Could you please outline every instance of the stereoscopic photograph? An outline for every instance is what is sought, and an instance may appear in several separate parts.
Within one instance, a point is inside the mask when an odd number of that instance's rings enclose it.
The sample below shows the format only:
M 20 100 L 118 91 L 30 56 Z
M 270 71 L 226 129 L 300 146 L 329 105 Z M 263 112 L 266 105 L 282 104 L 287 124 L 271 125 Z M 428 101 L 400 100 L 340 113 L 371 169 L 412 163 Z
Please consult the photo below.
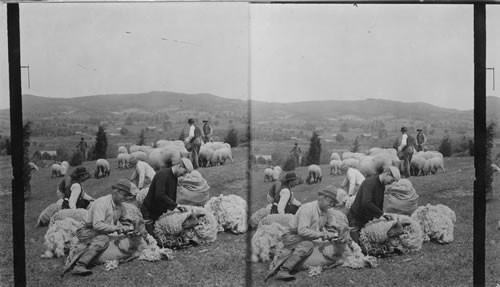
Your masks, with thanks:
M 475 78 L 475 39 L 484 39 L 474 31 L 474 5 L 438 4 L 303 3 L 215 2 L 82 3 L 19 3 L 19 13 L 22 104 L 23 162 L 26 286 L 352 286 L 473 286 L 474 250 L 474 192 L 485 192 L 485 286 L 500 285 L 500 202 L 498 192 L 500 184 L 500 97 L 498 77 L 500 62 L 500 5 L 486 5 L 486 56 L 485 69 L 486 131 L 475 128 Z M 7 20 L 0 21 L 0 165 L 1 227 L 0 286 L 14 286 L 12 202 L 13 155 L 9 75 Z M 478 132 L 486 136 L 485 190 L 475 190 L 476 136 Z M 0 13 L 7 16 L 7 4 L 0 4 Z

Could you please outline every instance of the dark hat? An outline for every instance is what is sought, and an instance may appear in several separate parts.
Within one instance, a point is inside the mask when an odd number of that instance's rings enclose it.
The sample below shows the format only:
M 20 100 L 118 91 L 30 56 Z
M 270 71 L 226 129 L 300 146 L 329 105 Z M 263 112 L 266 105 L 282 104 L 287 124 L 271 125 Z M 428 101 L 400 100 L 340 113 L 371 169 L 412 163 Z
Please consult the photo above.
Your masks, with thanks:
M 297 179 L 298 179 L 298 178 L 295 173 L 296 172 L 288 172 L 288 174 L 287 172 L 282 180 L 283 184 L 284 183 Z
M 72 173 L 72 177 L 79 177 L 84 175 L 88 175 L 89 174 L 85 167 L 81 166 L 77 167 Z
M 112 189 L 119 191 L 120 191 L 126 196 L 134 196 L 134 195 L 131 191 L 131 182 L 128 180 L 124 178 L 122 178 L 117 183 L 112 186 Z
M 208 120 L 203 120 L 204 123 L 208 122 Z
M 418 128 L 417 131 L 422 131 L 422 129 L 420 128 Z
M 195 122 L 193 118 L 189 118 L 188 120 L 188 124 L 196 123 Z
M 401 129 L 401 132 L 407 132 L 407 128 L 403 126 Z
M 295 145 L 298 145 L 297 141 L 296 143 L 295 141 Z
M 339 200 L 337 198 L 337 189 L 332 185 L 326 185 L 322 190 L 317 193 L 320 195 L 321 195 L 332 198 L 333 199 L 337 202 L 339 202 Z

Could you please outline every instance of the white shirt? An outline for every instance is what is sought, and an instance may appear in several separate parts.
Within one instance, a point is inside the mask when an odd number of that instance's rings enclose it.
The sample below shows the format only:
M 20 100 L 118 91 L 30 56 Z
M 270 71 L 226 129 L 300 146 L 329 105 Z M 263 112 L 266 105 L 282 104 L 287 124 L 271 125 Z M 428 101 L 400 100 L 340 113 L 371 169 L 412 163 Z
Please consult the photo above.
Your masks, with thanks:
M 194 125 L 190 125 L 188 137 L 185 140 L 185 142 L 188 142 L 195 137 L 195 125 L 193 124 Z
M 148 163 L 138 160 L 134 172 L 131 177 L 131 181 L 133 181 L 138 177 L 139 177 L 138 188 L 141 189 L 144 187 L 144 181 L 147 176 L 151 181 L 155 174 L 155 171 Z
M 81 185 L 77 183 L 75 183 L 70 186 L 71 194 L 69 199 L 68 201 L 70 210 L 71 209 L 75 209 L 77 208 L 76 205 L 78 199 L 82 191 Z M 84 192 L 83 193 L 82 198 L 86 200 L 92 200 L 93 198 L 88 195 Z
M 355 186 L 357 185 L 359 186 L 365 180 L 365 176 L 358 170 L 353 168 L 348 168 L 345 178 L 341 186 L 344 187 L 348 185 L 349 185 L 348 194 L 351 197 L 354 193 Z
M 402 136 L 401 143 L 399 147 L 398 146 L 398 151 L 401 151 L 407 144 L 407 140 L 408 136 L 405 132 Z
M 285 214 L 285 208 L 289 199 L 290 199 L 291 193 L 289 189 L 287 188 L 282 188 L 280 192 L 280 201 L 279 201 L 277 206 L 278 212 L 278 214 Z M 294 205 L 299 206 L 302 204 L 294 198 L 292 198 L 290 202 L 290 203 Z

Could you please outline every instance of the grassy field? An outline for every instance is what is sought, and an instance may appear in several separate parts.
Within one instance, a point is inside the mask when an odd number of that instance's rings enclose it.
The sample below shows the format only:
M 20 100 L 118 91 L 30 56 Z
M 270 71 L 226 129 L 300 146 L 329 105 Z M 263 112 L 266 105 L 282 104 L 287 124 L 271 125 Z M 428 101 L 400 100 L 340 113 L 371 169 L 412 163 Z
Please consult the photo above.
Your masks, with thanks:
M 445 158 L 446 172 L 423 177 L 412 177 L 411 181 L 420 196 L 419 205 L 443 203 L 455 211 L 457 216 L 453 242 L 447 245 L 425 242 L 420 252 L 378 260 L 377 268 L 356 270 L 345 268 L 339 268 L 327 271 L 318 276 L 310 277 L 304 272 L 299 273 L 296 282 L 284 283 L 271 279 L 267 284 L 263 282 L 269 263 L 249 263 L 246 259 L 246 240 L 253 232 L 241 235 L 219 233 L 215 243 L 174 252 L 174 260 L 153 263 L 142 261 L 134 261 L 111 271 L 105 271 L 102 266 L 95 267 L 91 277 L 76 277 L 68 274 L 63 280 L 58 278 L 63 266 L 63 259 L 43 259 L 39 257 L 45 250 L 43 237 L 47 229 L 34 227 L 38 216 L 45 207 L 56 200 L 55 188 L 60 179 L 50 179 L 50 168 L 44 168 L 34 175 L 32 181 L 33 196 L 26 202 L 25 224 L 26 228 L 26 269 L 28 286 L 244 286 L 248 284 L 252 286 L 393 286 L 472 286 L 473 208 L 473 190 L 474 170 L 472 157 Z M 237 148 L 232 152 L 236 161 L 222 166 L 199 169 L 210 185 L 210 196 L 222 194 L 238 194 L 247 200 L 247 165 L 245 148 Z M 500 283 L 500 256 L 499 252 L 500 232 L 496 228 L 500 215 L 500 196 L 496 193 L 488 204 L 487 223 L 487 286 L 494 286 Z M 1 232 L 0 241 L 0 286 L 13 286 L 12 253 L 11 194 L 1 194 L 0 223 Z M 272 183 L 263 183 L 263 165 L 253 165 L 250 174 L 252 195 L 250 199 L 252 212 L 264 206 L 266 193 Z M 321 184 L 297 186 L 294 190 L 295 196 L 302 202 L 314 200 L 319 189 L 329 184 L 340 185 L 342 177 L 329 175 L 328 167 L 322 164 L 323 180 Z M 109 187 L 121 177 L 129 177 L 132 171 L 113 169 L 109 178 L 88 180 L 83 187 L 94 197 L 110 193 Z M 2 175 L 10 174 L 9 157 L 2 157 L 0 161 Z M 10 189 L 10 177 L 1 176 L 0 187 Z M 295 171 L 305 179 L 306 167 L 300 167 Z M 85 166 L 93 170 L 94 162 L 85 162 Z M 500 175 L 496 175 L 495 186 L 498 191 Z M 116 167 L 116 161 L 110 160 L 112 167 Z M 246 273 L 248 266 L 252 273 Z

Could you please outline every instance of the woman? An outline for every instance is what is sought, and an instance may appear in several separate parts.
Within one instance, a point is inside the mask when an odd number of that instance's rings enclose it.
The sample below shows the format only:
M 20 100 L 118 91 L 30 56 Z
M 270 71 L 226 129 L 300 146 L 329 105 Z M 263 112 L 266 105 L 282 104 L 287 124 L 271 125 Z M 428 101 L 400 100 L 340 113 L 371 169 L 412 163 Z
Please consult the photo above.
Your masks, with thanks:
M 84 192 L 82 184 L 85 181 L 91 176 L 84 167 L 77 167 L 72 173 L 69 177 L 64 178 L 59 185 L 58 190 L 58 194 L 62 194 L 62 209 L 66 209 L 87 208 L 91 201 L 94 201 L 94 198 Z
M 291 188 L 298 185 L 297 180 L 299 179 L 294 172 L 288 172 L 285 176 L 281 181 L 281 186 L 275 184 L 271 189 L 268 195 L 268 201 L 272 203 L 271 210 L 271 214 L 284 214 L 288 213 L 291 214 L 295 214 L 301 203 L 294 198 Z

